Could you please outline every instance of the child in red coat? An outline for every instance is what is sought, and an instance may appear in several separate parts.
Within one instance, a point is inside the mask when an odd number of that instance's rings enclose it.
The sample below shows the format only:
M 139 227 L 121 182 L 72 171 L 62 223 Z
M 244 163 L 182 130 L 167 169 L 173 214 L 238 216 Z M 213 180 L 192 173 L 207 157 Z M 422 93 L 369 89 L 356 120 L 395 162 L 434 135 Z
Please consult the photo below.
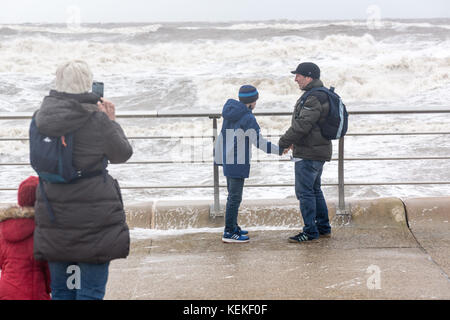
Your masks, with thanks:
M 33 234 L 35 226 L 34 219 L 34 204 L 36 196 L 36 189 L 39 181 L 37 177 L 31 176 L 22 182 L 19 187 L 18 194 L 18 203 L 19 207 L 12 207 L 5 210 L 0 210 L 0 268 L 1 272 L 0 279 L 0 300 L 50 300 L 50 275 L 47 262 L 41 261 L 36 261 L 33 256 Z

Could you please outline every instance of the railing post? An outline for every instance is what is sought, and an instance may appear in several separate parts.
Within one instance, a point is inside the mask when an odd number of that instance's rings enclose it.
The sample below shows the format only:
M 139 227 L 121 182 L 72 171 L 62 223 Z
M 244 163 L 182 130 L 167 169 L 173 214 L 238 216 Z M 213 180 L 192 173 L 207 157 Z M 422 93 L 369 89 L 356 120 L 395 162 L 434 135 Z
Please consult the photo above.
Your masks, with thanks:
M 219 185 L 219 170 L 218 165 L 214 164 L 213 162 L 213 166 L 214 188 L 214 202 L 212 210 L 210 210 L 210 216 L 212 217 L 221 216 L 220 200 Z M 217 119 L 215 116 L 213 119 L 213 148 L 218 137 L 217 128 Z
M 348 216 L 349 214 L 346 209 L 345 200 L 345 194 L 344 171 L 344 137 L 339 138 L 338 162 L 338 193 L 339 199 L 338 208 L 336 214 L 339 215 L 344 215 Z

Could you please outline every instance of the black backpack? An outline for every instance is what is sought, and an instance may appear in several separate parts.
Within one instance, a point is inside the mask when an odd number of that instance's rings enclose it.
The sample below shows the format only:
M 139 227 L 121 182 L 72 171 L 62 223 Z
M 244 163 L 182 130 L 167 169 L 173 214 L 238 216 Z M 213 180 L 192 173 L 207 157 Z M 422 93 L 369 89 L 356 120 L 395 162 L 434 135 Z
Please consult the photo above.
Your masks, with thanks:
M 348 113 L 346 109 L 345 105 L 339 95 L 334 92 L 334 87 L 330 87 L 330 89 L 323 87 L 316 87 L 318 88 L 313 88 L 305 93 L 302 97 L 301 104 L 302 107 L 305 101 L 306 101 L 307 97 L 315 92 L 323 92 L 327 94 L 329 103 L 329 112 L 324 122 L 319 124 L 321 130 L 322 136 L 329 140 L 339 139 L 345 135 L 347 131 L 348 125 Z
M 51 183 L 69 183 L 81 177 L 81 171 L 76 170 L 73 166 L 72 160 L 73 146 L 73 133 L 60 137 L 50 137 L 40 134 L 37 128 L 34 117 L 30 126 L 29 136 L 30 140 L 30 162 L 32 167 L 36 172 L 38 174 L 39 178 Z
M 51 137 L 43 135 L 39 132 L 34 117 L 31 122 L 29 131 L 30 159 L 31 166 L 35 170 L 39 177 L 40 188 L 52 221 L 56 220 L 55 219 L 53 211 L 48 201 L 42 180 L 54 184 L 68 184 L 82 178 L 87 178 L 106 174 L 106 168 L 108 164 L 108 160 L 105 156 L 102 163 L 102 170 L 93 171 L 85 170 L 84 171 L 78 170 L 73 166 L 73 139 L 74 133 L 70 133 L 60 137 Z

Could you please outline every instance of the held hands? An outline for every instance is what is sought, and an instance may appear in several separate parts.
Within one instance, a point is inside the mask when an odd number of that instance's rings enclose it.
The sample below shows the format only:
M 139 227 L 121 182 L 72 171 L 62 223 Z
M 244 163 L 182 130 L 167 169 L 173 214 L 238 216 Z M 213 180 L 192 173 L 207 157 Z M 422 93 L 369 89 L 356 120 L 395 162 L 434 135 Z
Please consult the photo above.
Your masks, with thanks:
M 111 102 L 103 98 L 100 98 L 102 102 L 101 103 L 99 102 L 97 103 L 99 110 L 100 111 L 106 113 L 110 120 L 115 121 L 115 105 Z

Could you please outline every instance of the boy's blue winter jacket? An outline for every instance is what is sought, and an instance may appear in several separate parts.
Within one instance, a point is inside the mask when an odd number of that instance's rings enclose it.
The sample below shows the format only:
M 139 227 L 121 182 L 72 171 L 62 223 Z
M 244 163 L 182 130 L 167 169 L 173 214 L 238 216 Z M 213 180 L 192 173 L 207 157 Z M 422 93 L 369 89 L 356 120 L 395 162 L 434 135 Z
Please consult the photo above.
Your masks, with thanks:
M 215 163 L 223 166 L 224 175 L 228 177 L 237 178 L 249 178 L 251 155 L 251 145 L 253 144 L 258 148 L 266 152 L 279 155 L 281 152 L 278 147 L 265 139 L 260 133 L 260 128 L 251 110 L 244 104 L 239 101 L 230 98 L 225 104 L 222 111 L 223 123 L 221 131 L 215 143 L 214 154 Z

